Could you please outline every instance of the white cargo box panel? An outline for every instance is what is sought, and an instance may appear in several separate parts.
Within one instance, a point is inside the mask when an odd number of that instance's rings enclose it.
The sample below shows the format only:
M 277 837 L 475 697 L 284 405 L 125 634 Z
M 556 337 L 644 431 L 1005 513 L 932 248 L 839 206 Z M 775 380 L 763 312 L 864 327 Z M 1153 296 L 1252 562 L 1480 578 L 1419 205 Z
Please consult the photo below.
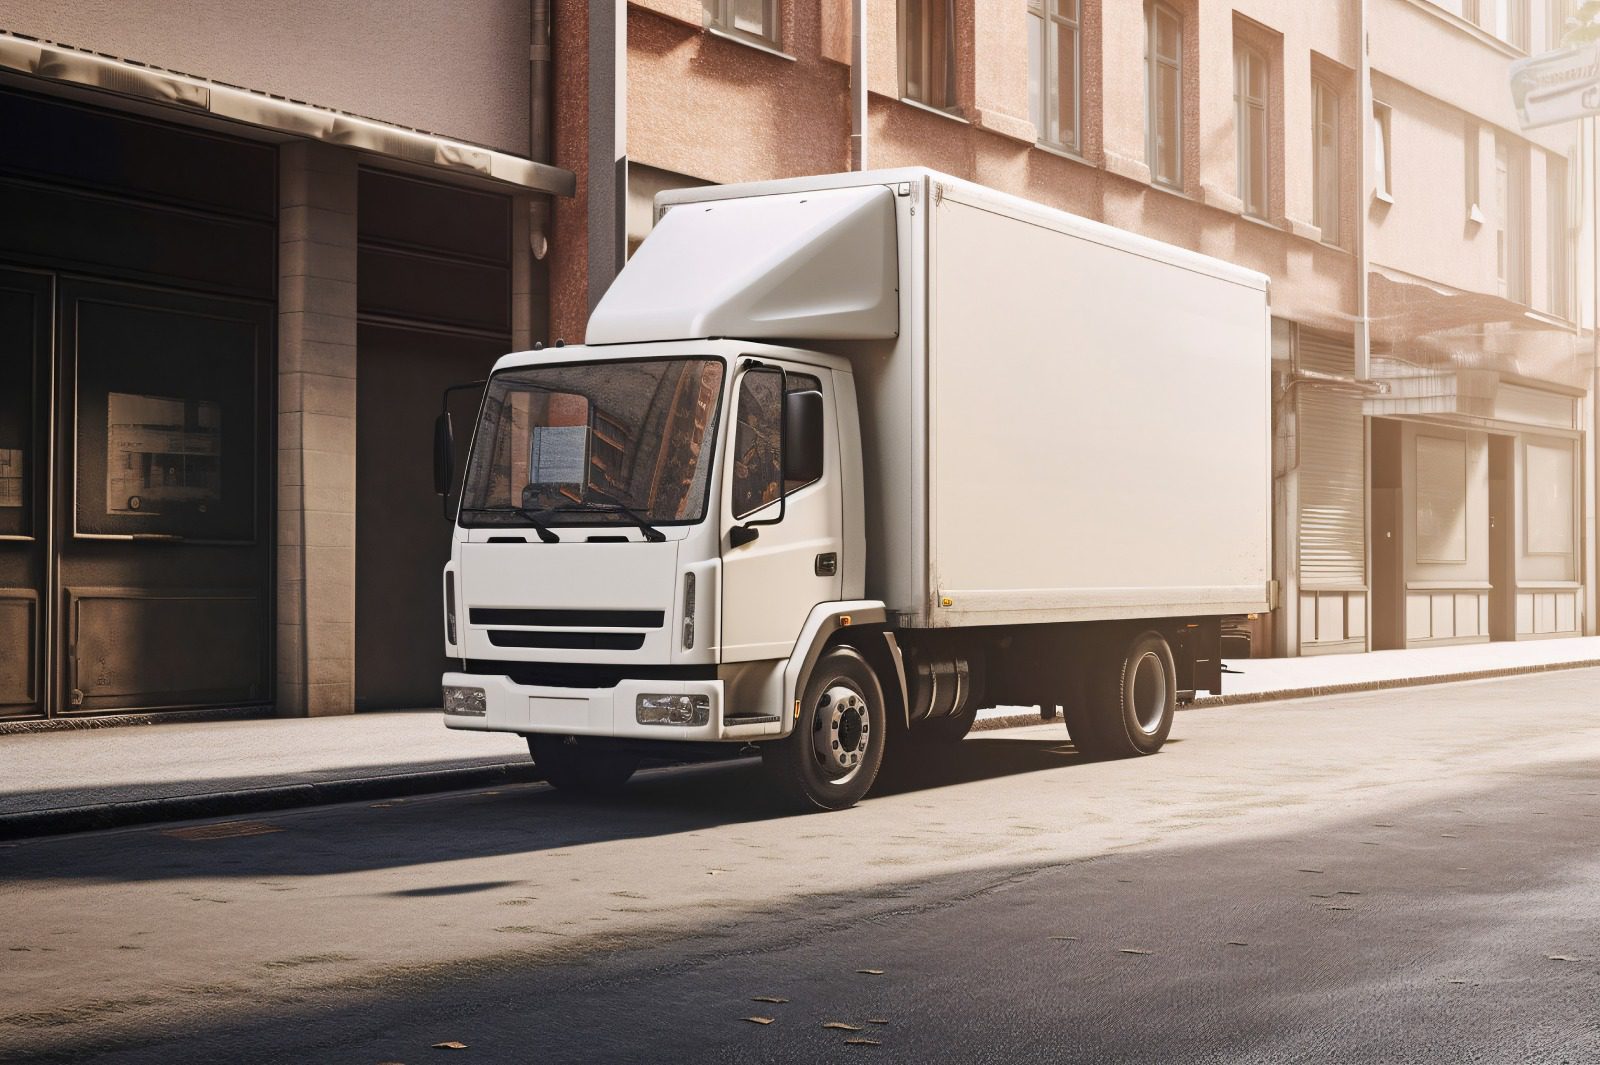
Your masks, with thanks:
M 928 237 L 927 301 L 929 622 L 934 626 L 1238 613 L 1265 609 L 1270 563 L 1270 325 L 1265 276 L 961 182 L 934 178 Z
M 708 284 L 645 286 L 638 315 L 619 304 L 600 334 L 605 341 L 663 339 L 652 332 L 772 339 L 847 356 L 857 378 L 866 481 L 867 595 L 883 599 L 907 626 L 945 626 L 1242 613 L 1266 609 L 1270 559 L 1270 326 L 1266 276 L 919 167 L 673 191 L 657 199 L 671 208 L 635 259 L 657 244 L 660 267 L 688 263 L 706 247 L 738 248 L 740 233 L 779 257 L 750 249 L 706 270 Z M 771 294 L 771 306 L 829 307 L 818 334 L 763 314 L 704 312 L 704 290 Z M 810 301 L 803 286 L 767 286 L 789 257 L 804 265 L 807 278 L 847 279 L 865 298 Z M 877 248 L 894 247 L 898 292 L 892 301 Z M 709 203 L 741 204 L 739 214 L 682 210 Z M 894 330 L 879 317 L 892 302 L 899 316 Z M 823 190 L 849 190 L 855 195 L 817 198 Z M 710 300 L 730 309 L 745 299 Z M 844 225 L 865 227 L 847 239 Z

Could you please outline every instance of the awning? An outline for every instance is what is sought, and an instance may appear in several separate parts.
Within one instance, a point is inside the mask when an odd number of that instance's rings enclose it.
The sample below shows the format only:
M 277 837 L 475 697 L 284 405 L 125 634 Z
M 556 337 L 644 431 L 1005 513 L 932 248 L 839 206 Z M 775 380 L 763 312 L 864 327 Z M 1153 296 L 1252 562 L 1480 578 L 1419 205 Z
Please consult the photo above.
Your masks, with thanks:
M 1413 399 L 1481 394 L 1481 385 L 1463 383 L 1473 375 L 1483 373 L 1509 376 L 1571 388 L 1586 388 L 1593 356 L 1593 340 L 1568 322 L 1537 312 L 1499 295 L 1461 290 L 1388 267 L 1374 265 L 1369 272 L 1369 302 L 1373 348 L 1370 371 L 1374 377 L 1441 377 L 1435 386 L 1417 384 Z M 1391 394 L 1396 400 L 1404 390 Z
M 134 98 L 302 138 L 313 139 L 462 174 L 469 174 L 539 192 L 568 196 L 575 194 L 576 180 L 573 172 L 501 152 L 330 109 L 31 39 L 0 31 L 0 69 Z

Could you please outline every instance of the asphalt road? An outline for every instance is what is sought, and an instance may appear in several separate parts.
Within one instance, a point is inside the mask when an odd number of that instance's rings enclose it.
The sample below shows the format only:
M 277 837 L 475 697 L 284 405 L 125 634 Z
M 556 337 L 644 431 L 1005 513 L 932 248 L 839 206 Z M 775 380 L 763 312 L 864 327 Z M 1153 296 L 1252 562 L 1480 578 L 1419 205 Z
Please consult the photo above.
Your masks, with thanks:
M 536 785 L 16 843 L 0 847 L 0 1060 L 91 1062 L 997 1062 L 1600 1062 L 1600 670 L 1583 670 L 1431 688 L 1186 712 L 1158 757 L 1097 765 L 1078 760 L 1059 725 L 984 734 L 886 778 L 879 794 L 851 812 L 795 817 L 776 814 L 753 764 L 646 772 L 618 802 L 577 802 Z

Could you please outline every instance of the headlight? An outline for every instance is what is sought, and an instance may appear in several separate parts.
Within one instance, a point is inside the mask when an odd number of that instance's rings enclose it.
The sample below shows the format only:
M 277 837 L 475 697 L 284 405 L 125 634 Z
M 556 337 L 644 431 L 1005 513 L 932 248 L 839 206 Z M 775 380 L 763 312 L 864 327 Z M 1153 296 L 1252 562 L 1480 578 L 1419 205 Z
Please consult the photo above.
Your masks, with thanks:
M 709 720 L 710 700 L 707 695 L 641 694 L 636 699 L 636 721 L 641 724 L 688 726 L 706 725 Z
M 465 687 L 445 686 L 443 690 L 443 709 L 446 714 L 452 714 L 476 716 L 485 716 L 487 708 L 485 689 L 474 687 Z

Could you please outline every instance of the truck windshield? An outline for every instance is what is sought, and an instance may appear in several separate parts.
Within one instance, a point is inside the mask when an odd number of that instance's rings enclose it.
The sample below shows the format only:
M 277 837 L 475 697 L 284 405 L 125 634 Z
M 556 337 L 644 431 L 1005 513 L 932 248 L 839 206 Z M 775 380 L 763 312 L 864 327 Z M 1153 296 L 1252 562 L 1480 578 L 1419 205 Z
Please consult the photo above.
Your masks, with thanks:
M 700 521 L 705 515 L 724 371 L 723 361 L 713 358 L 677 358 L 514 368 L 494 374 L 489 381 L 463 487 L 461 517 L 464 525 L 539 525 L 686 524 Z

